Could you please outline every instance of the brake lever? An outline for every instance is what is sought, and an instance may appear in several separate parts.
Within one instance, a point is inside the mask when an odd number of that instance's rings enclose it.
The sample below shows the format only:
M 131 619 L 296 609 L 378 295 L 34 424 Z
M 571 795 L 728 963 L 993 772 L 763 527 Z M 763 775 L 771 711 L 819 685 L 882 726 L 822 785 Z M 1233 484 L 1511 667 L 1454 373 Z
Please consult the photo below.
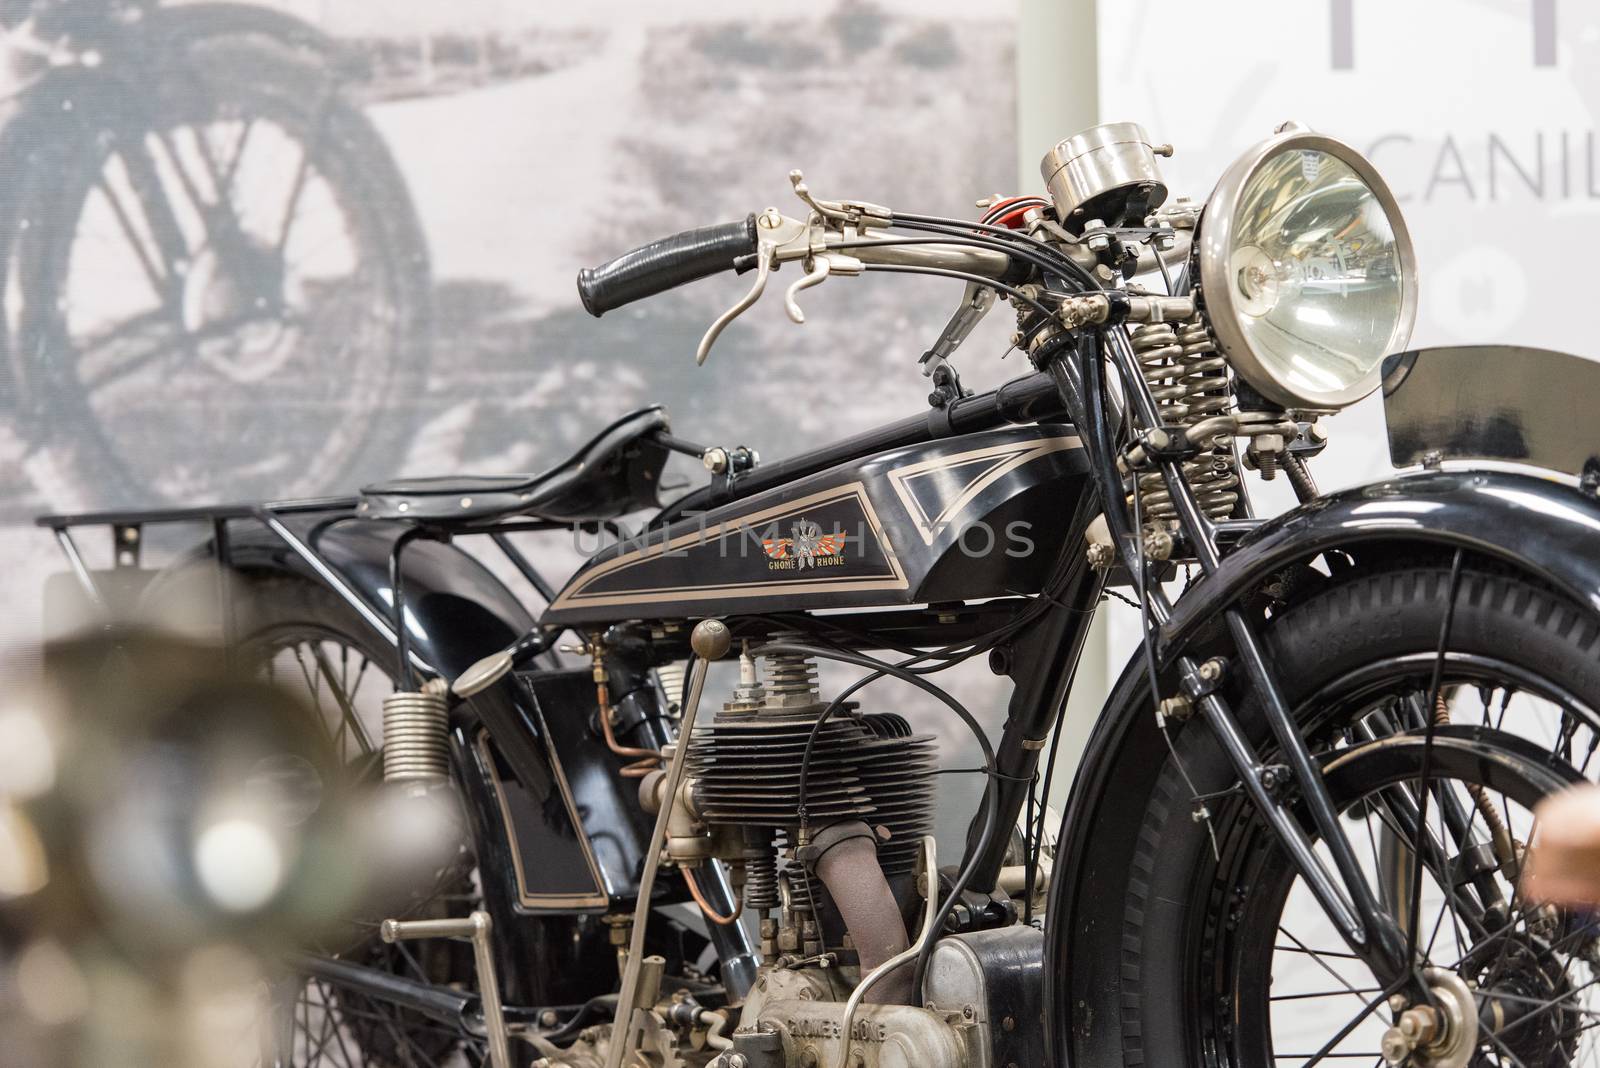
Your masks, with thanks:
M 756 278 L 751 288 L 742 299 L 730 307 L 711 324 L 699 343 L 695 357 L 697 365 L 704 365 L 711 348 L 725 328 L 735 319 L 759 300 L 763 293 L 772 270 L 776 246 L 768 241 L 761 241 L 758 245 L 756 255 Z
M 696 365 L 704 365 L 711 348 L 729 324 L 758 301 L 763 295 L 771 273 L 785 262 L 804 261 L 807 274 L 790 286 L 784 296 L 788 317 L 797 324 L 804 323 L 805 317 L 795 299 L 798 293 L 819 284 L 831 275 L 860 275 L 866 266 L 854 257 L 837 252 L 825 252 L 828 233 L 825 216 L 819 213 L 804 221 L 785 217 L 774 208 L 769 208 L 756 217 L 758 241 L 754 259 L 756 278 L 746 295 L 715 320 L 703 336 L 696 350 Z M 851 205 L 852 209 L 859 210 L 861 205 Z

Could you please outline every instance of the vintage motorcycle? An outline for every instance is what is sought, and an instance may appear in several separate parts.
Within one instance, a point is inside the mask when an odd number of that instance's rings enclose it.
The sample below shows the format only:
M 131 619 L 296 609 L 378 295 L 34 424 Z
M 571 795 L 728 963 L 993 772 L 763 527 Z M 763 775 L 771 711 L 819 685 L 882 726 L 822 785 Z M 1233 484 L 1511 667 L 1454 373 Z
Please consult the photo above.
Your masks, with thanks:
M 105 524 L 126 581 L 150 523 L 206 522 L 233 647 L 307 681 L 349 774 L 461 800 L 468 838 L 435 883 L 342 942 L 297 958 L 267 1060 L 280 1064 L 646 1065 L 790 1066 L 1253 1065 L 1353 1060 L 1439 1067 L 1569 1064 L 1594 1048 L 1600 932 L 1589 917 L 1524 899 L 1517 880 L 1537 801 L 1585 777 L 1600 741 L 1600 462 L 1576 431 L 1600 380 L 1586 360 L 1509 346 L 1406 351 L 1417 300 L 1413 248 L 1392 194 L 1351 147 L 1291 123 L 1235 161 L 1204 204 L 1168 200 L 1156 158 L 1171 153 L 1134 124 L 1107 124 L 1061 141 L 1042 164 L 1048 195 L 993 199 L 976 223 L 815 196 L 796 171 L 800 218 L 772 210 L 662 240 L 578 275 L 583 304 L 595 315 L 718 271 L 754 271 L 753 287 L 704 335 L 698 360 L 786 262 L 801 265 L 784 301 L 836 276 L 905 271 L 964 282 L 962 304 L 921 362 L 933 385 L 928 410 L 815 451 L 764 465 L 749 449 L 685 441 L 655 407 L 622 418 L 541 475 L 410 479 L 368 487 L 357 498 L 46 518 L 90 596 L 109 598 L 108 575 L 89 569 L 72 532 Z M 1144 644 L 1105 703 L 1053 840 L 1044 807 L 1065 698 L 1095 609 L 1107 595 L 1131 600 L 1145 622 Z M 894 686 L 929 695 L 976 736 L 986 784 L 961 857 L 941 864 L 931 834 L 938 751 L 894 710 Z M 1321 419 L 1382 387 L 1395 463 L 1421 471 L 1322 496 L 1307 467 L 1328 439 Z M 1010 304 L 1032 372 L 985 394 L 964 390 L 949 357 L 998 298 Z M 660 508 L 639 534 L 617 540 L 555 589 L 511 537 L 519 531 L 611 527 L 625 514 Z M 1015 685 L 997 741 L 933 677 L 978 655 Z M 1301 505 L 1269 521 L 1252 516 L 1241 471 L 1288 479 Z M 547 604 L 535 614 L 466 547 L 490 539 Z M 710 483 L 660 507 L 660 474 L 673 452 L 700 458 Z M 708 665 L 737 655 L 738 684 L 707 695 Z M 822 661 L 862 671 L 842 692 L 819 686 Z M 564 634 L 586 666 L 553 662 Z

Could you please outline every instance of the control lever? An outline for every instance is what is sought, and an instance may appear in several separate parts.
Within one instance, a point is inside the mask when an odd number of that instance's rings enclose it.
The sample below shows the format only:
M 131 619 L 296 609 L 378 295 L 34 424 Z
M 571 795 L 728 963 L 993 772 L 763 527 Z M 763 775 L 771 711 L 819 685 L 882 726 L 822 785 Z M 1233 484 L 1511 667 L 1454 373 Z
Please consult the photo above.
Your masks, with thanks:
M 762 295 L 773 267 L 776 245 L 762 239 L 758 245 L 756 255 L 756 279 L 747 294 L 716 319 L 708 329 L 697 346 L 695 359 L 698 366 L 704 364 L 711 348 L 724 329 L 736 318 L 757 302 Z
M 965 288 L 961 305 L 952 316 L 937 339 L 919 361 L 925 376 L 932 377 L 936 369 L 946 361 L 970 334 L 977 324 L 991 308 L 995 299 L 995 290 L 970 281 Z
M 923 375 L 932 380 L 934 387 L 928 398 L 931 406 L 942 409 L 966 394 L 953 364 L 949 363 L 949 358 L 993 305 L 996 293 L 992 288 L 969 281 L 964 292 L 961 304 L 932 345 L 919 360 Z
M 801 170 L 791 170 L 789 177 L 792 187 L 796 195 L 821 218 L 842 226 L 858 229 L 887 227 L 891 223 L 893 214 L 888 207 L 864 201 L 848 200 L 838 201 L 819 199 L 814 196 L 805 182 Z
M 823 283 L 831 274 L 853 276 L 861 274 L 865 268 L 864 264 L 856 258 L 835 252 L 811 257 L 809 272 L 789 287 L 785 295 L 785 305 L 788 316 L 795 324 L 804 324 L 805 317 L 796 300 L 797 293 Z
M 831 275 L 856 276 L 866 269 L 860 258 L 825 249 L 829 241 L 847 239 L 852 229 L 858 234 L 870 228 L 888 227 L 893 217 L 888 208 L 862 201 L 824 201 L 813 196 L 799 171 L 791 171 L 790 180 L 796 194 L 813 212 L 806 222 L 785 217 L 772 207 L 755 217 L 757 243 L 754 258 L 756 277 L 749 291 L 711 324 L 696 349 L 696 363 L 703 366 L 712 346 L 730 323 L 756 303 L 763 295 L 771 273 L 783 262 L 803 261 L 808 272 L 786 290 L 785 310 L 792 321 L 802 325 L 806 319 L 796 299 L 799 293 L 820 284 Z M 748 269 L 749 259 L 743 256 L 735 263 L 741 271 Z
M 703 365 L 712 346 L 731 322 L 759 300 L 763 294 L 771 272 L 776 269 L 781 260 L 798 259 L 806 255 L 810 228 L 807 223 L 785 217 L 774 208 L 769 208 L 756 217 L 757 245 L 755 255 L 756 278 L 747 294 L 715 320 L 702 338 L 696 350 L 696 365 Z

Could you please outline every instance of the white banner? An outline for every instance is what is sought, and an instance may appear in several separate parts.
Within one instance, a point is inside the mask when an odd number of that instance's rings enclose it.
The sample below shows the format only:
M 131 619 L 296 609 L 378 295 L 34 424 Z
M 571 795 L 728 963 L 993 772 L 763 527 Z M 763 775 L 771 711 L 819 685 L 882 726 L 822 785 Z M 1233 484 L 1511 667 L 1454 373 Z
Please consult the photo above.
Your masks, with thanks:
M 1546 0 L 1282 0 L 1267 5 L 1256 0 L 1119 0 L 1098 7 L 1100 111 L 1103 121 L 1138 120 L 1158 142 L 1173 142 L 1177 155 L 1162 162 L 1172 194 L 1204 199 L 1225 167 L 1249 146 L 1290 118 L 1348 142 L 1370 157 L 1396 193 L 1416 244 L 1422 292 L 1414 346 L 1510 341 L 1600 357 L 1593 326 L 1590 261 L 1600 235 L 1600 155 L 1595 126 L 1600 104 L 1600 8 Z M 1323 490 L 1372 481 L 1391 473 L 1379 399 L 1374 396 L 1331 421 L 1332 443 L 1312 469 Z M 1124 608 L 1111 621 L 1109 669 L 1114 677 L 1137 644 L 1138 614 Z M 1283 479 L 1265 486 L 1252 477 L 1250 489 L 1259 514 L 1272 514 L 1294 501 Z
M 1177 0 L 1123 0 L 1099 6 L 1101 113 L 1106 120 L 1133 119 L 1179 150 L 1167 166 L 1171 188 L 1202 199 L 1229 160 L 1288 118 L 1349 142 L 1371 158 L 1396 191 L 1417 245 L 1423 293 L 1415 340 L 1419 345 L 1509 340 L 1593 355 L 1584 269 L 1600 231 L 1600 153 L 1595 128 L 1600 99 L 1600 10 L 1593 5 L 1542 0 L 1480 0 L 1445 4 L 1418 0 L 1292 0 L 1268 5 L 1248 0 L 1196 4 Z

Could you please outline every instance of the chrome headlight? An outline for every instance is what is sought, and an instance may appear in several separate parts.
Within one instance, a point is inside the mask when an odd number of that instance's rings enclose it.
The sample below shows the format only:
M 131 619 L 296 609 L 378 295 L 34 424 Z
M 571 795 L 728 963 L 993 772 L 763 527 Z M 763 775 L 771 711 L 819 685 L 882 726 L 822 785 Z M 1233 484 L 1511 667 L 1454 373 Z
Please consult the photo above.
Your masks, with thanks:
M 1331 138 L 1297 128 L 1264 141 L 1235 162 L 1223 175 L 1205 208 L 1199 234 L 1201 299 L 1224 354 L 1245 381 L 1270 400 L 1292 408 L 1340 409 L 1373 391 L 1379 385 L 1381 360 L 1407 345 L 1416 313 L 1416 268 L 1412 243 L 1393 196 L 1368 161 L 1352 148 Z

